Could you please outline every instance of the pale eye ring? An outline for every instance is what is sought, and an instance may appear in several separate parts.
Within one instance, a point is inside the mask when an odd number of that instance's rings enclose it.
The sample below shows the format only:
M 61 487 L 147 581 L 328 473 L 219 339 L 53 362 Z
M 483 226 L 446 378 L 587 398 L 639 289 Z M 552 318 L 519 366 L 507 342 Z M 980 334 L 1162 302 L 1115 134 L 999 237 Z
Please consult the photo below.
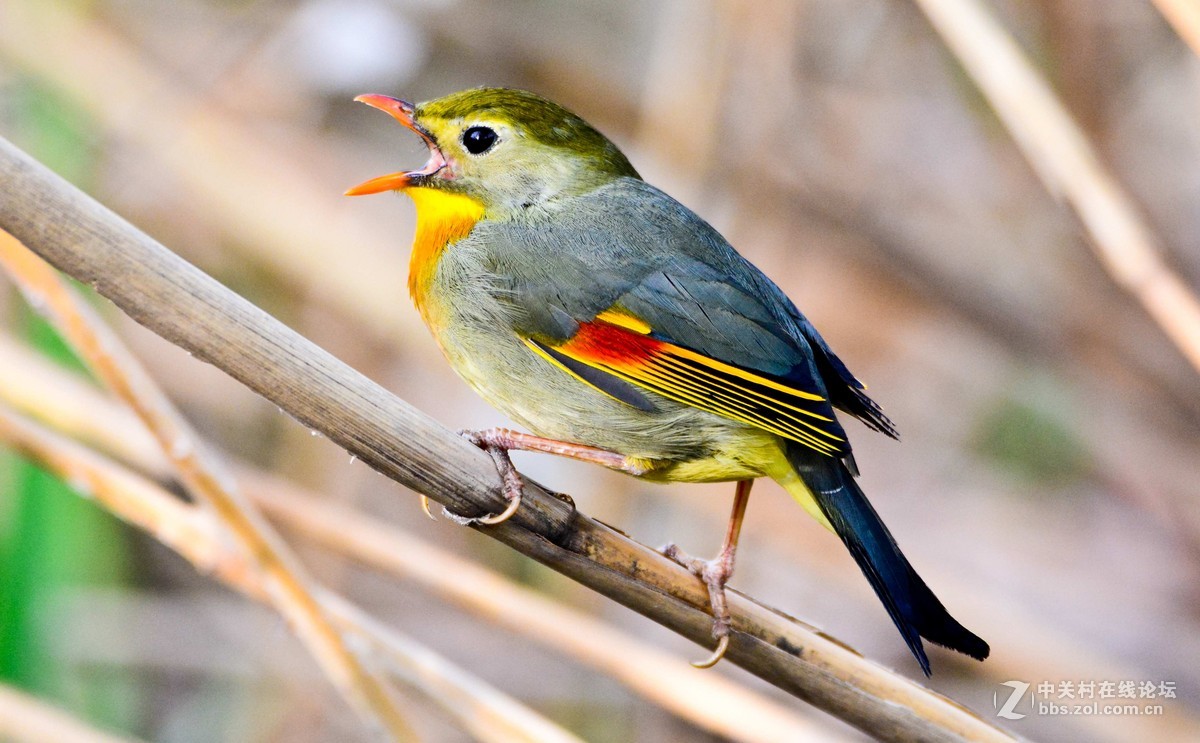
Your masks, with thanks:
M 461 138 L 462 143 L 467 152 L 473 155 L 483 154 L 493 147 L 499 138 L 495 130 L 485 126 L 472 126 L 464 131 Z

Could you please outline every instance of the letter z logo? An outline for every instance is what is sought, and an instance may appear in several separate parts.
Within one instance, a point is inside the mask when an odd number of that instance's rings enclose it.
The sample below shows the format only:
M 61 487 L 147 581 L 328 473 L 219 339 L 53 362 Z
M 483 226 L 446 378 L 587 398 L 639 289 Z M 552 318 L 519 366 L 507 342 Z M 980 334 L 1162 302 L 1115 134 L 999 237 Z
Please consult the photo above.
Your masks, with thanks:
M 1018 720 L 1026 717 L 1024 713 L 1015 712 L 1016 706 L 1030 687 L 1030 683 L 1019 681 L 1002 682 L 1001 686 L 1011 687 L 1012 691 L 1002 705 L 1000 701 L 1001 691 L 994 692 L 993 699 L 994 705 L 997 709 L 997 716 L 1009 720 Z

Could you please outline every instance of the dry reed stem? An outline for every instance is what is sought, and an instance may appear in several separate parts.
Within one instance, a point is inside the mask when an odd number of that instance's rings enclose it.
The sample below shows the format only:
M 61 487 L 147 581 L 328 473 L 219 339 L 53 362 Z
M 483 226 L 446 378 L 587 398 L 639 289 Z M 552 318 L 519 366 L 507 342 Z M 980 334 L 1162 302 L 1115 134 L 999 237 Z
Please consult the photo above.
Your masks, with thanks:
M 698 674 L 690 664 L 584 614 L 554 602 L 498 574 L 340 504 L 309 494 L 272 476 L 256 472 L 241 471 L 248 493 L 273 521 L 326 548 L 392 575 L 414 581 L 438 596 L 564 654 L 615 679 L 647 699 L 715 735 L 737 741 L 843 740 L 842 736 L 716 674 Z
M 1187 43 L 1195 54 L 1200 56 L 1200 0 L 1153 0 L 1154 3 L 1179 36 Z
M 107 395 L 79 374 L 51 361 L 27 345 L 17 341 L 8 333 L 0 332 L 0 398 L 17 410 L 32 416 L 56 430 L 119 459 L 160 480 L 172 478 L 172 470 L 159 446 L 130 409 Z
M 747 705 L 744 695 L 753 693 L 718 675 L 689 673 L 692 669 L 682 661 L 667 657 L 661 666 L 653 658 L 663 652 L 580 613 L 558 605 L 478 565 L 352 509 L 311 494 L 272 475 L 235 462 L 239 482 L 273 522 L 333 552 L 392 575 L 416 581 L 435 594 L 624 682 L 634 691 L 715 734 L 744 741 L 829 739 L 834 733 L 815 727 L 806 733 L 803 726 L 820 723 L 787 717 L 791 712 L 761 697 Z M 154 476 L 167 470 L 161 455 L 138 421 L 75 374 L 53 364 L 30 349 L 0 335 L 0 400 L 65 434 L 94 443 L 102 451 Z M 972 593 L 965 583 L 957 591 L 966 611 L 976 616 L 1006 616 L 1007 635 L 1023 640 L 989 661 L 984 672 L 997 681 L 1012 678 L 1135 678 L 1144 673 L 1101 653 L 1011 607 Z M 1097 740 L 1124 740 L 1141 733 L 1156 739 L 1190 739 L 1200 737 L 1200 721 L 1178 707 L 1162 717 L 1118 719 L 1082 716 L 1069 722 Z
M 362 376 L 116 216 L 0 138 L 0 227 L 21 238 L 58 268 L 94 287 L 142 324 L 200 358 L 209 361 L 380 472 L 467 516 L 492 513 L 505 502 L 494 465 L 486 454 Z M 728 592 L 734 628 L 726 659 L 876 736 L 905 740 L 1012 739 L 977 715 L 907 679 L 871 663 L 845 645 L 735 591 Z M 679 565 L 586 516 L 535 483 L 527 480 L 521 509 L 508 522 L 478 530 L 698 642 L 711 645 L 712 621 L 705 586 Z
M 581 739 L 490 685 L 444 659 L 421 644 L 392 630 L 340 595 L 322 591 L 320 597 L 332 615 L 343 621 L 350 630 L 372 639 L 381 654 L 380 659 L 395 678 L 421 690 L 442 709 L 450 715 L 475 739 L 484 743 L 582 743 Z
M 222 539 L 220 529 L 210 513 L 185 503 L 145 478 L 123 469 L 100 455 L 14 413 L 4 406 L 0 406 L 0 440 L 22 455 L 36 462 L 62 479 L 77 493 L 139 528 L 184 557 L 201 572 L 237 587 L 260 600 L 266 599 L 258 571 L 248 561 L 244 553 Z
M 1100 161 L 1090 142 L 1048 85 L 1012 39 L 978 0 L 915 0 L 981 90 L 1049 191 L 1065 199 L 1084 225 L 1102 264 L 1117 284 L 1134 296 L 1192 365 L 1200 372 L 1200 301 L 1184 281 L 1165 264 L 1159 242 L 1121 186 Z
M 699 727 L 734 741 L 839 740 L 839 735 L 717 674 L 699 674 L 687 663 L 577 611 L 562 606 L 491 571 L 344 506 L 328 501 L 256 469 L 240 466 L 235 474 L 247 493 L 271 520 L 330 550 L 390 574 L 415 581 L 438 596 L 613 677 L 637 693 Z M 32 352 L 0 334 L 0 399 L 64 432 L 84 437 L 140 469 L 159 475 L 164 469 L 160 450 L 140 445 L 146 431 L 123 408 L 84 386 L 78 376 L 32 357 Z
M 218 518 L 264 576 L 269 600 L 313 653 L 328 676 L 364 718 L 396 740 L 409 740 L 413 735 L 381 677 L 353 652 L 325 614 L 313 595 L 306 574 L 284 544 L 237 491 L 235 484 L 146 372 L 119 339 L 65 283 L 52 268 L 8 233 L 0 231 L 0 260 L 31 305 L 47 317 L 96 376 L 137 414 L 153 435 L 189 492 Z
M 0 441 L 59 476 L 81 495 L 142 530 L 192 563 L 199 570 L 255 599 L 269 604 L 267 576 L 227 539 L 224 526 L 212 517 L 211 512 L 183 503 L 160 486 L 118 464 L 17 415 L 0 404 Z M 493 743 L 579 743 L 576 737 L 412 640 L 385 627 L 347 600 L 322 588 L 312 588 L 326 612 L 340 625 L 339 630 L 355 637 L 386 665 L 394 676 L 434 701 L 476 739 Z
M 11 686 L 0 684 L 0 740 L 11 743 L 133 743 L 133 739 L 96 729 L 56 707 Z
M 460 558 L 415 536 L 256 469 L 235 463 L 236 477 L 247 493 L 273 522 L 333 552 L 389 574 L 417 582 L 428 591 L 475 614 L 558 651 L 625 684 L 631 690 L 701 728 L 733 741 L 839 740 L 841 736 L 717 674 L 697 674 L 689 664 L 581 612 L 560 605 L 476 563 Z M 0 333 L 0 400 L 63 433 L 93 443 L 104 452 L 157 477 L 167 470 L 157 447 L 142 445 L 146 431 L 126 410 L 87 385 L 77 375 L 38 357 L 34 352 Z

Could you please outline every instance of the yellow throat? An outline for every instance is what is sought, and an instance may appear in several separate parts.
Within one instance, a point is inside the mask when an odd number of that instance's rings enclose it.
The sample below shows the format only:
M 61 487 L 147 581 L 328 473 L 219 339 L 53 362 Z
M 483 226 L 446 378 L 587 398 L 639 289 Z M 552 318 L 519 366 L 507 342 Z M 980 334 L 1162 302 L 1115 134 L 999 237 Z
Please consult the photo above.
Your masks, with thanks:
M 427 306 L 428 290 L 435 275 L 437 263 L 446 248 L 466 236 L 483 216 L 485 210 L 481 203 L 469 197 L 426 187 L 412 187 L 405 190 L 416 206 L 417 222 L 410 262 L 408 284 L 411 297 L 426 323 L 430 322 Z

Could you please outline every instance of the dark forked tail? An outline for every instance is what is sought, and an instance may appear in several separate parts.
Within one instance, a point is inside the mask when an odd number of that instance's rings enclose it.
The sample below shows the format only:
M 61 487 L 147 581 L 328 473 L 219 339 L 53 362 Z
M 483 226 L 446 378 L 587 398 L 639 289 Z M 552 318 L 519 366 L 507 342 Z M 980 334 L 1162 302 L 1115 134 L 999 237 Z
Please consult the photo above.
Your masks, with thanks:
M 965 628 L 954 619 L 911 566 L 844 464 L 838 460 L 816 454 L 799 446 L 792 446 L 788 453 L 789 460 L 809 489 L 818 506 L 851 553 L 884 605 L 925 674 L 930 675 L 930 665 L 920 638 L 982 660 L 989 655 L 989 647 L 986 642 Z

